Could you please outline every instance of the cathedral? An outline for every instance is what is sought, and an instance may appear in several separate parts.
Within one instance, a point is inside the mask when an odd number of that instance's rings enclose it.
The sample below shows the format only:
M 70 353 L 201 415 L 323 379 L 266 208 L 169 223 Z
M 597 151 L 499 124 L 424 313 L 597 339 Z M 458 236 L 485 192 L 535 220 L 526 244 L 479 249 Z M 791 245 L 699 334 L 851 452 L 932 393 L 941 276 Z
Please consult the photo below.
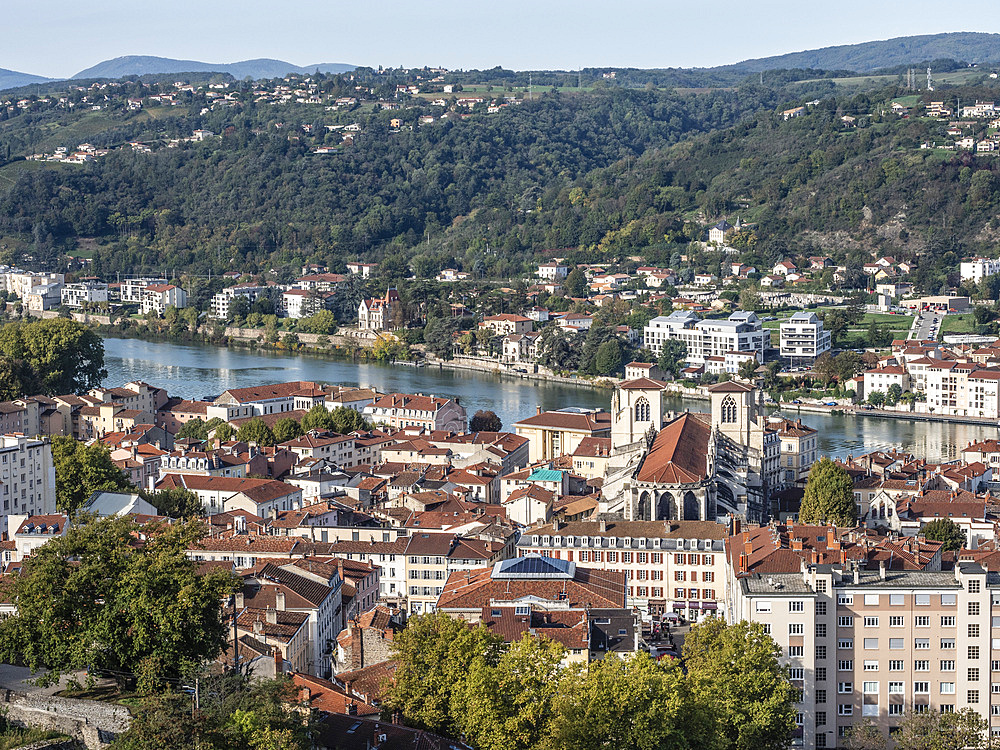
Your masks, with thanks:
M 617 386 L 612 401 L 612 455 L 604 483 L 601 511 L 631 520 L 717 520 L 733 513 L 754 522 L 765 521 L 769 514 L 769 495 L 779 476 L 780 440 L 776 430 L 769 428 L 762 404 L 762 394 L 749 384 L 733 381 L 710 386 L 711 413 L 664 414 L 664 383 L 646 378 L 624 381 Z

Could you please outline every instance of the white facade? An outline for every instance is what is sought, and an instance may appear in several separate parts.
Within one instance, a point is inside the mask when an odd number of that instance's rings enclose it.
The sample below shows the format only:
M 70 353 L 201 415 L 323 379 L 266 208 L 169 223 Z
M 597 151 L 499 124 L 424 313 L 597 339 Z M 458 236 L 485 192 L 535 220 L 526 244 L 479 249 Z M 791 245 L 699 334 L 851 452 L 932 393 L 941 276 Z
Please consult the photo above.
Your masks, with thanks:
M 29 439 L 20 435 L 2 435 L 0 441 L 0 515 L 22 514 L 27 515 L 48 515 L 56 512 L 55 472 L 49 440 Z
M 67 284 L 61 288 L 61 303 L 66 306 L 73 307 L 80 307 L 85 304 L 96 303 L 106 303 L 108 299 L 108 285 L 103 283 L 87 282 Z
M 218 319 L 227 319 L 230 314 L 230 306 L 235 297 L 240 296 L 245 297 L 249 305 L 270 291 L 268 286 L 249 284 L 242 284 L 227 288 L 213 296 L 210 302 L 210 317 Z
M 817 358 L 831 349 L 831 336 L 829 332 L 825 331 L 823 322 L 812 312 L 797 312 L 786 321 L 782 321 L 779 327 L 780 333 L 780 357 L 803 363 L 813 363 Z
M 152 285 L 143 290 L 141 300 L 141 313 L 145 314 L 151 312 L 161 315 L 165 313 L 167 307 L 186 308 L 186 294 L 183 289 L 173 285 L 166 285 Z
M 962 261 L 960 266 L 961 281 L 971 281 L 978 284 L 982 279 L 1000 272 L 1000 259 L 994 259 L 978 257 L 968 261 Z
M 142 300 L 143 291 L 150 285 L 167 284 L 167 279 L 161 278 L 157 278 L 139 277 L 125 280 L 121 282 L 120 291 L 121 302 L 125 303 L 140 304 Z
M 663 342 L 670 339 L 682 340 L 687 347 L 687 361 L 693 365 L 703 365 L 709 357 L 719 357 L 723 359 L 731 352 L 755 352 L 759 361 L 763 362 L 765 350 L 770 346 L 770 331 L 763 328 L 760 320 L 755 313 L 738 311 L 732 314 L 727 320 L 702 320 L 695 313 L 686 311 L 675 311 L 671 315 L 654 318 L 644 329 L 644 346 L 658 356 L 661 351 Z

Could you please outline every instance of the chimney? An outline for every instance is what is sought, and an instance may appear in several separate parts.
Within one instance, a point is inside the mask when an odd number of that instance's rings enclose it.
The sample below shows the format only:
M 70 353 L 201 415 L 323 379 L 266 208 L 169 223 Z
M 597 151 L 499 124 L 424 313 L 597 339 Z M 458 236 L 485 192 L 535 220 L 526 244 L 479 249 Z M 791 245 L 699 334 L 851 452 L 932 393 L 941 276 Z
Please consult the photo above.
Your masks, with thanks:
M 272 607 L 267 607 L 265 614 L 267 623 L 270 624 L 277 624 L 276 612 Z
M 284 660 L 279 649 L 275 648 L 273 654 L 275 665 L 276 675 L 284 674 Z
M 263 626 L 262 622 L 258 619 L 256 619 L 253 624 L 253 630 L 255 635 L 261 635 L 263 631 Z
M 753 544 L 747 540 L 744 545 L 744 554 L 748 556 L 752 555 L 753 551 Z
M 540 405 L 536 405 L 536 416 L 542 414 L 542 410 Z
M 279 611 L 285 611 L 286 607 L 285 595 L 284 591 L 279 589 L 275 593 L 275 609 Z
M 606 520 L 604 519 L 600 519 L 599 524 L 599 530 L 601 533 L 605 533 L 607 531 L 607 527 Z
M 245 604 L 244 595 L 243 591 L 240 591 L 235 594 L 235 605 L 238 610 L 244 609 Z
M 803 539 L 798 538 L 792 539 L 792 550 L 797 551 L 802 551 L 804 547 Z
M 886 560 L 879 560 L 879 575 L 881 580 L 886 580 L 887 571 Z
M 853 581 L 856 586 L 860 583 L 860 568 L 856 563 L 853 569 Z
M 741 571 L 747 571 L 749 564 L 749 556 L 746 554 L 741 554 L 739 560 L 739 566 Z

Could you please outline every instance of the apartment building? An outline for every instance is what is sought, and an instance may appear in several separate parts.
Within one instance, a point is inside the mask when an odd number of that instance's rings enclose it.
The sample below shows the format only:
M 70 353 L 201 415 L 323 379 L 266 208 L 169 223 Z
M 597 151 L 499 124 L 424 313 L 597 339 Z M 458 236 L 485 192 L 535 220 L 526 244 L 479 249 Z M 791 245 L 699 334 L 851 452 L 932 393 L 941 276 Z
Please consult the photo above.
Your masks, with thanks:
M 824 324 L 813 312 L 795 312 L 788 320 L 781 322 L 779 327 L 780 341 L 780 356 L 793 364 L 812 365 L 818 357 L 831 350 L 831 334 L 824 329 Z
M 169 281 L 165 278 L 136 277 L 123 280 L 120 284 L 119 288 L 120 298 L 122 303 L 133 304 L 141 304 L 144 290 L 149 286 L 154 285 L 166 285 Z
M 781 443 L 779 478 L 778 484 L 787 486 L 807 477 L 812 465 L 818 458 L 818 433 L 815 429 L 803 424 L 801 419 L 791 420 L 774 415 L 768 418 L 768 427 L 777 430 Z
M 888 570 L 884 564 L 872 571 L 846 565 L 816 565 L 802 561 L 799 572 L 743 575 L 732 583 L 730 621 L 760 622 L 783 650 L 782 662 L 789 667 L 793 684 L 800 690 L 794 745 L 821 748 L 840 747 L 853 725 L 869 720 L 889 736 L 907 714 L 933 710 L 951 712 L 970 707 L 991 723 L 991 735 L 1000 737 L 1000 705 L 993 697 L 1000 678 L 1000 583 L 978 564 L 960 561 L 951 572 Z
M 104 283 L 90 282 L 81 282 L 64 285 L 61 290 L 61 304 L 68 307 L 81 307 L 88 304 L 108 303 L 108 285 Z
M 967 261 L 960 262 L 960 273 L 962 281 L 970 281 L 977 284 L 987 277 L 1000 272 L 1000 259 L 994 259 L 981 257 L 977 257 Z
M 729 532 L 724 525 L 708 521 L 594 521 L 538 524 L 523 531 L 516 552 L 522 557 L 533 554 L 580 563 L 596 569 L 619 572 L 626 576 L 626 607 L 636 608 L 645 614 L 656 615 L 672 612 L 693 622 L 719 613 L 724 599 L 726 568 L 724 544 Z
M 668 316 L 657 316 L 644 328 L 644 346 L 658 356 L 665 340 L 676 339 L 682 341 L 687 346 L 687 362 L 692 365 L 704 365 L 710 357 L 724 357 L 731 352 L 754 352 L 760 362 L 764 362 L 764 353 L 770 346 L 770 331 L 764 328 L 758 316 L 752 312 L 736 311 L 726 319 L 714 319 L 702 320 L 696 313 L 689 311 L 674 311 Z
M 19 434 L 0 435 L 0 501 L 2 505 L 2 516 L 18 514 L 44 516 L 56 513 L 55 473 L 50 444 L 47 439 L 31 439 Z
M 512 314 L 499 314 L 485 317 L 479 324 L 479 329 L 491 329 L 494 335 L 505 336 L 516 334 L 525 334 L 532 331 L 533 322 L 531 319 L 524 316 Z
M 293 381 L 289 382 L 251 387 L 230 389 L 224 392 L 214 400 L 213 405 L 230 407 L 241 413 L 246 412 L 246 416 L 262 416 L 294 411 L 307 411 L 316 405 L 324 403 L 327 394 L 318 383 L 310 381 Z M 236 418 L 230 415 L 229 419 Z
M 377 424 L 384 424 L 393 429 L 401 429 L 409 427 L 421 427 L 434 431 L 466 432 L 467 422 L 466 410 L 457 400 L 420 394 L 415 395 L 396 393 L 392 393 L 380 397 L 364 408 L 363 412 L 366 418 Z
M 250 306 L 262 296 L 270 296 L 272 288 L 265 285 L 250 283 L 245 283 L 229 287 L 214 295 L 210 301 L 210 317 L 222 320 L 229 319 L 233 300 L 237 297 L 243 297 Z
M 546 461 L 574 453 L 585 438 L 611 438 L 611 414 L 602 410 L 586 410 L 572 407 L 543 413 L 539 406 L 536 415 L 523 419 L 513 425 L 518 436 L 528 439 L 530 464 Z
M 186 292 L 181 288 L 171 284 L 153 284 L 143 289 L 140 302 L 140 312 L 144 314 L 153 313 L 162 316 L 168 307 L 182 308 L 186 307 L 187 297 Z
M 176 488 L 186 489 L 197 495 L 208 515 L 225 511 L 244 510 L 263 518 L 283 511 L 300 509 L 303 505 L 302 490 L 291 485 L 276 480 L 238 477 L 212 476 L 170 473 L 163 476 L 155 486 L 157 490 Z

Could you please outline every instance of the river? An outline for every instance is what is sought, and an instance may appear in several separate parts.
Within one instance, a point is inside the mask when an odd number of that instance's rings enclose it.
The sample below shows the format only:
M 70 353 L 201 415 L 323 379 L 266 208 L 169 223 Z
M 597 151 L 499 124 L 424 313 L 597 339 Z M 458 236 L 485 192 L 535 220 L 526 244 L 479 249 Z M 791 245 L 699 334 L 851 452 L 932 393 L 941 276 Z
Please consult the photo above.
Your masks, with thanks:
M 306 380 L 342 385 L 371 387 L 382 392 L 422 393 L 458 398 L 470 416 L 480 409 L 494 410 L 506 428 L 535 412 L 537 405 L 546 410 L 572 406 L 609 409 L 610 393 L 605 390 L 528 380 L 482 372 L 360 363 L 311 355 L 235 349 L 199 344 L 180 344 L 116 338 L 105 338 L 106 385 L 116 386 L 137 379 L 167 389 L 170 395 L 191 399 L 213 397 L 228 389 L 295 380 Z M 959 458 L 962 447 L 981 438 L 998 438 L 998 427 L 937 422 L 926 422 L 840 414 L 807 414 L 803 414 L 803 421 L 818 430 L 820 453 L 837 457 L 899 447 L 931 461 Z M 707 411 L 707 401 L 672 398 L 668 400 L 668 409 Z

